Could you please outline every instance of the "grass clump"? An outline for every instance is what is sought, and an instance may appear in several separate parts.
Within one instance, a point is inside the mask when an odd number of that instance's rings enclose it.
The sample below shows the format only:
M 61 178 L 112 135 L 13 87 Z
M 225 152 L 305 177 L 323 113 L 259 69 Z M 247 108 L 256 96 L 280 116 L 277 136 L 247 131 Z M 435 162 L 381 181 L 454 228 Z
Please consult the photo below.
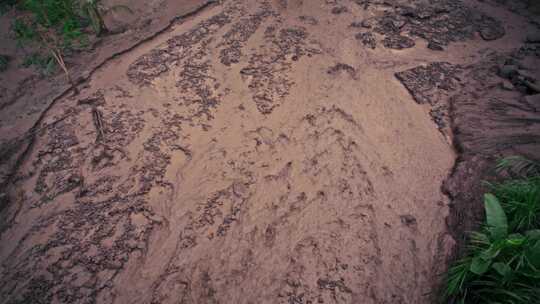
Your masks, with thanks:
M 57 65 L 55 58 L 50 55 L 45 54 L 45 55 L 38 53 L 32 53 L 25 57 L 22 63 L 22 67 L 37 67 L 43 75 L 51 75 L 55 73 Z
M 75 50 L 84 48 L 87 44 L 86 28 L 91 24 L 98 35 L 104 31 L 105 27 L 98 9 L 97 0 L 20 0 L 15 3 L 11 0 L 10 5 L 14 6 L 21 12 L 12 25 L 12 30 L 17 41 L 20 46 L 30 46 L 31 54 L 25 58 L 23 66 L 35 66 L 45 75 L 51 75 L 59 68 L 64 72 L 69 83 L 76 90 L 64 58 Z
M 498 169 L 506 171 L 513 177 L 501 183 L 488 184 L 491 193 L 485 194 L 484 200 L 486 219 L 484 224 L 480 230 L 470 234 L 467 253 L 448 270 L 444 298 L 448 303 L 504 303 L 527 304 L 540 303 L 540 177 L 538 169 L 539 164 L 520 158 L 507 158 L 499 163 Z
M 107 11 L 122 9 L 132 13 L 128 7 L 119 5 L 104 9 L 98 0 L 1 0 L 4 7 L 15 7 L 20 13 L 17 18 L 13 21 L 12 30 L 17 41 L 20 46 L 29 46 L 33 53 L 25 59 L 25 63 L 38 67 L 42 70 L 46 69 L 44 74 L 47 75 L 54 70 L 51 65 L 56 65 L 65 73 L 68 81 L 72 83 L 64 57 L 73 54 L 77 50 L 84 49 L 88 44 L 88 35 L 93 31 L 96 36 L 108 32 L 102 17 Z
M 60 67 L 64 72 L 69 83 L 73 86 L 73 83 L 66 65 L 64 61 L 64 56 L 78 46 L 81 46 L 83 42 L 83 25 L 78 13 L 78 1 L 74 0 L 21 0 L 16 3 L 16 7 L 21 13 L 14 21 L 12 25 L 12 30 L 19 45 L 23 47 L 28 45 L 32 50 L 31 54 L 25 57 L 23 66 L 35 66 L 45 75 L 50 75 L 56 70 L 55 66 Z
M 18 41 L 25 43 L 32 41 L 41 43 L 44 35 L 53 37 L 58 47 L 64 49 L 73 47 L 82 35 L 82 31 L 85 26 L 84 21 L 78 14 L 79 6 L 78 1 L 72 0 L 24 0 L 18 1 L 17 8 L 21 11 L 26 13 L 15 20 L 13 26 L 13 30 Z

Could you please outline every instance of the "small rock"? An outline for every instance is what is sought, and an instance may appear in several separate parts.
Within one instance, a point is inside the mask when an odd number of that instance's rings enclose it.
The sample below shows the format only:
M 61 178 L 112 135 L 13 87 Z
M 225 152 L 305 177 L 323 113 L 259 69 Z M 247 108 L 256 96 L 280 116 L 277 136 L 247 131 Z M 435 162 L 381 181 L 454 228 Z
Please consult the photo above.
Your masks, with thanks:
M 518 68 L 517 66 L 513 65 L 505 65 L 499 69 L 499 76 L 509 79 L 513 76 L 517 74 Z
M 480 35 L 484 40 L 489 41 L 498 39 L 504 36 L 506 32 L 504 27 L 501 22 L 492 17 L 486 15 L 480 14 L 479 19 L 475 22 L 478 29 Z
M 145 245 L 143 244 L 145 243 L 139 242 L 137 240 L 129 239 L 131 240 L 127 240 L 126 243 L 127 247 L 133 250 L 140 249 L 144 249 Z
M 518 69 L 517 71 L 519 75 L 523 77 L 525 80 L 533 82 L 536 82 L 536 76 L 531 73 L 521 69 Z
M 505 90 L 511 91 L 515 90 L 515 89 L 514 85 L 510 82 L 506 80 L 505 80 L 501 82 L 501 88 Z
M 376 47 L 376 41 L 375 37 L 372 33 L 368 32 L 364 33 L 359 33 L 355 35 L 355 38 L 360 41 L 366 46 L 372 49 L 375 49 Z
M 536 93 L 540 93 L 540 85 L 533 83 L 529 81 L 525 81 L 524 83 L 527 88 L 532 91 Z
M 110 260 L 112 261 L 108 261 L 107 266 L 108 268 L 113 269 L 121 269 L 123 267 L 123 263 L 121 261 L 115 260 Z
M 525 102 L 527 103 L 534 108 L 537 112 L 540 111 L 540 94 L 536 94 L 534 95 L 529 95 L 524 97 Z
M 435 12 L 426 7 L 422 7 L 415 10 L 409 11 L 405 11 L 402 15 L 406 16 L 410 16 L 415 18 L 418 19 L 429 19 L 433 14 Z
M 76 102 L 80 105 L 101 105 L 105 104 L 105 99 L 102 93 L 99 91 L 88 97 L 80 99 Z
M 489 41 L 495 40 L 501 38 L 505 34 L 504 30 L 502 30 L 498 28 L 486 27 L 484 27 L 480 29 L 480 35 L 484 40 Z
M 361 22 L 361 26 L 365 28 L 371 28 L 375 25 L 376 21 L 375 19 L 371 18 L 369 19 L 364 20 Z
M 517 81 L 513 82 L 514 86 L 516 89 L 518 91 L 526 95 L 529 90 L 525 84 L 521 82 Z
M 533 43 L 540 43 L 540 32 L 535 32 L 527 34 L 526 38 L 526 42 Z
M 4 205 L 7 205 L 8 201 L 8 197 L 6 193 L 4 193 L 0 192 L 0 209 L 3 209 L 1 208 L 6 206 Z
M 392 20 L 392 23 L 395 28 L 400 29 L 406 24 L 406 21 L 402 19 L 396 19 Z
M 383 41 L 383 45 L 387 48 L 399 50 L 407 48 L 411 48 L 415 46 L 415 41 L 410 38 L 405 36 L 399 35 L 390 35 L 392 36 L 387 36 Z
M 341 14 L 346 12 L 349 10 L 344 6 L 340 6 L 338 7 L 334 7 L 331 12 L 333 13 L 331 14 Z
M 430 41 L 427 46 L 429 49 L 437 51 L 443 51 L 444 49 L 440 44 L 433 41 Z
M 233 193 L 237 196 L 241 198 L 247 198 L 249 195 L 249 190 L 247 186 L 244 183 L 240 182 L 234 182 L 232 188 L 233 186 Z
M 408 226 L 415 225 L 416 225 L 417 222 L 415 217 L 411 215 L 401 215 L 400 218 L 402 223 Z
M 88 280 L 82 284 L 82 288 L 83 287 L 90 289 L 94 288 L 97 282 L 97 278 L 95 275 Z

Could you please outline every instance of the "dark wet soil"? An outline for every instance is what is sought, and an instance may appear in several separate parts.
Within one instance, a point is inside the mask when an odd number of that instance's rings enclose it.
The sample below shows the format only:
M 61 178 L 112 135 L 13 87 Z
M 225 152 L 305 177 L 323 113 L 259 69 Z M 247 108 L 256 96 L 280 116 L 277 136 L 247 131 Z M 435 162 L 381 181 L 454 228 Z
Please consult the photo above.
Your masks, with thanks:
M 452 137 L 454 146 L 459 154 L 455 167 L 445 183 L 443 188 L 452 199 L 452 214 L 449 218 L 449 224 L 457 240 L 463 240 L 467 232 L 476 228 L 483 216 L 482 193 L 487 190 L 482 182 L 496 177 L 494 170 L 497 161 L 505 156 L 521 155 L 533 160 L 540 160 L 540 113 L 534 97 L 538 92 L 529 85 L 540 81 L 540 43 L 526 43 L 517 50 L 507 53 L 488 52 L 482 61 L 469 65 L 457 65 L 441 62 L 432 63 L 396 73 L 396 77 L 401 81 L 419 104 L 430 104 L 432 117 L 442 131 Z

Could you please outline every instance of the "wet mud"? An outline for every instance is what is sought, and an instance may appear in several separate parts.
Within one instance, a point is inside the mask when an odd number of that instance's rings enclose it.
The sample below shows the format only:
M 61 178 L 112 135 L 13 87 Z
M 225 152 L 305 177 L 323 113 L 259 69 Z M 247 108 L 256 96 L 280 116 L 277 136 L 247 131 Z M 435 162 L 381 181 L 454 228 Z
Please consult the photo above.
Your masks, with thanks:
M 305 1 L 297 0 L 253 1 L 232 0 L 210 6 L 153 39 L 102 65 L 80 89 L 80 94 L 61 97 L 36 125 L 34 141 L 3 191 L 0 233 L 0 303 L 433 303 L 439 281 L 463 228 L 473 226 L 476 213 L 468 212 L 479 188 L 475 174 L 483 174 L 495 155 L 516 152 L 534 154 L 538 141 L 538 112 L 522 102 L 531 92 L 526 77 L 511 73 L 511 78 L 500 78 L 499 69 L 506 65 L 532 66 L 538 58 L 536 44 L 528 44 L 516 52 L 507 46 L 524 41 L 513 29 L 503 26 L 509 17 L 525 23 L 524 16 L 507 15 L 506 8 L 447 0 L 428 7 L 421 1 Z M 517 89 L 507 90 L 500 85 L 504 79 Z M 440 46 L 444 51 L 429 49 L 428 44 Z

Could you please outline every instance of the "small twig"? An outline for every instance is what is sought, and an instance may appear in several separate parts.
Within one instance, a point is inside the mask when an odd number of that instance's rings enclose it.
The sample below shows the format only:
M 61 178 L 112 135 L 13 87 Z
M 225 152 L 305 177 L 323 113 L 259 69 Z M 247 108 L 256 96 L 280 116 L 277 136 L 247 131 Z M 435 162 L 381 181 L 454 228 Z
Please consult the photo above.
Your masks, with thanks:
M 96 142 L 100 142 L 104 137 L 104 126 L 103 121 L 102 114 L 98 109 L 94 108 L 92 110 L 93 121 L 97 132 Z

